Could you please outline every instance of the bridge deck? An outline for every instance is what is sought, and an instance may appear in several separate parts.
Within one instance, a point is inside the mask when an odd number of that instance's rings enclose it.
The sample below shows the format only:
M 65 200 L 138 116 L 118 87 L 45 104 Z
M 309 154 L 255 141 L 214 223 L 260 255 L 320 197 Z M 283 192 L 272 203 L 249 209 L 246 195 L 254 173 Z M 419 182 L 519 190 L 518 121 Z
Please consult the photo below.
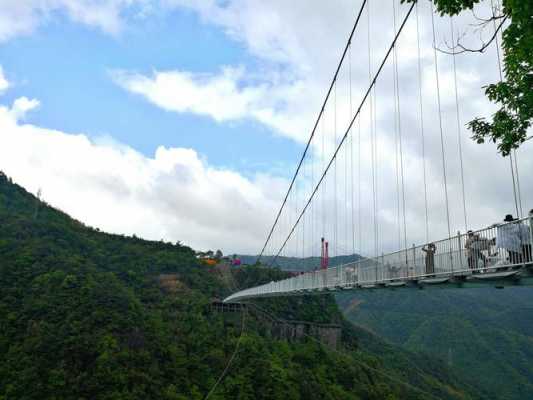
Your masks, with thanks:
M 256 297 L 268 297 L 327 292 L 335 290 L 413 287 L 420 288 L 434 286 L 473 287 L 484 285 L 492 285 L 498 287 L 509 285 L 533 285 L 533 258 L 532 254 L 533 232 L 533 218 L 527 218 L 522 220 L 490 227 L 475 232 L 471 235 L 462 234 L 433 243 L 434 251 L 427 244 L 372 258 L 364 258 L 355 262 L 302 274 L 298 276 L 239 291 L 226 298 L 223 302 L 233 302 Z

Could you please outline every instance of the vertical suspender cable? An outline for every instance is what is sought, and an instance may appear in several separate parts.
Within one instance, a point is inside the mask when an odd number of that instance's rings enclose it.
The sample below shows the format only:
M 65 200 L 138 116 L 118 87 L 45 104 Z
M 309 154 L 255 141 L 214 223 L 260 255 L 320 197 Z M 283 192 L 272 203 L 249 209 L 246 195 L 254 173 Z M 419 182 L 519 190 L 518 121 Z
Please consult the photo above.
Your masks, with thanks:
M 509 154 L 510 158 L 510 163 L 511 173 L 513 185 L 513 190 L 514 200 L 517 216 L 520 216 L 521 214 L 519 210 L 516 181 L 515 177 L 513 161 L 513 154 L 512 152 Z M 496 50 L 498 65 L 498 70 L 501 83 L 503 80 L 503 75 L 502 70 L 500 53 L 498 36 L 497 33 L 497 29 L 495 20 L 493 18 L 493 25 L 495 33 L 495 40 Z M 491 0 L 491 8 L 494 14 L 494 7 L 493 0 Z
M 375 256 L 378 257 L 379 247 L 379 237 L 378 200 L 378 189 L 379 191 L 378 182 L 378 159 L 377 142 L 378 138 L 377 129 L 377 97 L 376 93 L 377 87 L 377 81 L 373 88 L 373 95 L 371 99 L 373 102 L 373 110 L 372 114 L 373 120 L 371 123 L 373 124 L 374 146 L 374 157 L 375 171 L 374 175 L 375 179 L 374 188 L 375 186 L 374 195 L 374 207 L 375 213 L 374 217 L 375 221 Z M 371 5 L 369 3 L 369 11 Z
M 308 216 L 307 212 L 304 216 L 302 226 L 302 258 L 305 258 L 305 232 L 306 220 L 306 216 Z M 305 163 L 304 161 L 303 169 L 303 173 L 302 177 L 303 179 L 302 186 L 302 198 L 303 198 L 305 191 L 306 173 Z
M 517 187 L 518 196 L 519 210 L 519 217 L 522 218 L 524 214 L 523 212 L 521 191 L 519 174 L 518 163 L 518 157 L 516 149 L 513 149 L 514 157 L 514 162 L 516 175 Z
M 351 215 L 352 237 L 352 254 L 355 254 L 356 243 L 355 242 L 355 230 L 354 207 L 354 176 L 353 153 L 353 129 L 350 136 L 350 163 L 351 191 Z M 349 98 L 350 116 L 353 111 L 352 96 L 352 64 L 351 60 L 352 56 L 351 44 L 349 50 Z
M 311 236 L 310 240 L 311 244 L 311 257 L 313 257 L 314 253 L 315 235 L 316 237 L 315 226 L 315 221 L 316 201 L 311 204 Z M 313 150 L 313 155 L 311 159 L 312 160 L 311 167 L 311 180 L 310 191 L 314 185 L 314 172 L 316 159 L 316 155 L 314 151 Z
M 326 191 L 327 183 L 325 180 L 322 189 L 322 237 L 325 238 L 326 236 Z M 325 145 L 326 128 L 325 121 L 325 112 L 322 121 L 322 170 L 323 172 L 326 166 Z
M 461 180 L 462 194 L 462 198 L 464 218 L 464 223 L 465 233 L 468 229 L 468 224 L 466 202 L 464 175 L 463 161 L 462 142 L 460 120 L 459 108 L 458 89 L 457 80 L 456 61 L 456 57 L 455 52 L 452 52 L 453 65 L 454 85 L 455 96 L 456 110 L 457 134 L 458 138 L 458 145 L 460 164 Z M 451 38 L 453 44 L 454 42 L 454 30 L 453 17 L 450 17 L 450 22 Z
M 401 118 L 401 112 L 399 80 L 398 66 L 397 49 L 397 44 L 394 45 L 393 52 L 393 59 L 395 78 L 396 91 L 396 95 L 398 118 L 398 133 L 399 141 L 400 163 L 401 180 L 402 202 L 403 225 L 404 241 L 404 249 L 407 249 L 407 239 L 406 216 L 405 184 L 404 174 L 403 157 L 402 139 Z M 393 25 L 394 31 L 396 34 L 396 10 L 395 1 L 397 0 L 392 0 L 393 6 Z
M 334 232 L 335 252 L 335 256 L 338 256 L 338 230 L 337 232 L 338 224 L 338 210 L 337 187 L 337 158 L 335 154 L 334 159 Z M 334 89 L 334 149 L 337 145 L 337 82 L 335 82 Z
M 299 189 L 298 178 L 295 182 L 294 201 L 294 212 L 295 210 L 294 220 L 296 220 L 298 213 L 298 193 Z M 294 251 L 293 253 L 294 257 L 298 257 L 298 248 L 299 242 L 298 231 L 296 231 L 296 234 L 293 241 L 294 243 Z
M 379 174 L 378 141 L 377 118 L 377 94 L 376 96 L 377 81 L 373 89 L 374 90 L 374 94 L 373 98 L 374 102 L 373 112 L 374 124 L 374 147 L 375 153 L 374 158 L 376 167 L 375 172 L 375 203 L 376 217 L 375 215 L 376 223 L 376 257 L 379 252 L 380 239 L 379 238 L 380 234 L 379 223 L 379 218 L 378 214 L 379 210 L 378 198 L 379 190 L 378 180 Z
M 431 10 L 432 35 L 433 41 L 433 48 L 436 79 L 437 98 L 439 121 L 440 137 L 441 149 L 443 172 L 443 176 L 445 199 L 446 211 L 447 223 L 448 237 L 451 237 L 450 217 L 449 212 L 449 205 L 447 183 L 446 166 L 443 129 L 441 105 L 439 80 L 438 63 L 436 41 L 435 25 L 434 20 L 433 10 Z
M 348 143 L 346 146 L 345 144 L 344 165 L 344 215 L 345 225 L 344 223 L 345 229 L 344 240 L 345 252 L 349 248 L 348 243 L 349 243 L 348 238 L 348 229 L 349 225 L 348 210 L 348 153 L 349 149 Z M 350 109 L 348 119 L 351 115 L 351 111 Z M 351 137 L 351 131 L 350 133 L 349 140 Z
M 401 206 L 400 195 L 400 181 L 399 172 L 398 137 L 398 120 L 397 115 L 398 113 L 397 106 L 398 108 L 396 92 L 397 88 L 396 83 L 396 75 L 394 67 L 394 56 L 392 68 L 393 76 L 393 89 L 394 97 L 393 95 L 394 109 L 394 135 L 395 157 L 395 166 L 396 188 L 396 219 L 398 238 L 398 249 L 402 249 L 401 232 L 401 214 L 400 210 Z M 393 50 L 393 56 L 394 54 L 394 48 Z
M 371 160 L 372 193 L 373 226 L 374 228 L 374 257 L 377 257 L 376 222 L 376 208 L 375 185 L 375 155 L 374 130 L 373 107 L 373 94 L 374 94 L 372 89 L 370 93 L 369 105 L 370 119 L 369 117 L 370 129 Z M 371 50 L 371 44 L 370 5 L 367 9 L 367 20 L 368 40 L 367 44 L 368 48 L 368 71 L 369 85 L 372 80 L 372 72 L 371 59 L 372 55 Z
M 359 254 L 362 254 L 362 245 L 361 222 L 361 213 L 362 215 L 361 206 L 361 117 L 358 120 L 358 147 L 357 145 L 358 151 L 358 211 L 357 234 L 358 237 L 357 240 Z
M 422 79 L 421 60 L 420 41 L 419 26 L 418 5 L 418 1 L 415 6 L 416 23 L 417 41 L 418 70 L 419 101 L 420 111 L 420 128 L 422 144 L 422 160 L 423 172 L 424 194 L 425 216 L 425 242 L 428 243 L 429 241 L 429 226 L 428 209 L 427 186 L 426 168 L 425 149 L 424 124 L 423 102 L 422 95 Z

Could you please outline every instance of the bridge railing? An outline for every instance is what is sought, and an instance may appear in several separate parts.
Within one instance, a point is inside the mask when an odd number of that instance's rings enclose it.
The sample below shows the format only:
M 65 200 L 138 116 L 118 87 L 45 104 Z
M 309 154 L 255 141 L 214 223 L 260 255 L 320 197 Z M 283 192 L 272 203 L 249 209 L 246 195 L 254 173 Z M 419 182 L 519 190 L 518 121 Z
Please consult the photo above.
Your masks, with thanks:
M 391 286 L 404 284 L 408 281 L 419 281 L 465 275 L 488 273 L 533 263 L 532 245 L 533 241 L 533 216 L 519 220 L 495 225 L 476 231 L 456 235 L 449 238 L 387 254 L 376 257 L 368 258 L 322 270 L 316 270 L 283 280 L 243 290 L 228 297 L 225 301 L 238 300 L 253 297 L 271 296 L 282 294 L 299 293 L 312 290 L 334 290 L 338 288 L 369 287 L 380 285 Z

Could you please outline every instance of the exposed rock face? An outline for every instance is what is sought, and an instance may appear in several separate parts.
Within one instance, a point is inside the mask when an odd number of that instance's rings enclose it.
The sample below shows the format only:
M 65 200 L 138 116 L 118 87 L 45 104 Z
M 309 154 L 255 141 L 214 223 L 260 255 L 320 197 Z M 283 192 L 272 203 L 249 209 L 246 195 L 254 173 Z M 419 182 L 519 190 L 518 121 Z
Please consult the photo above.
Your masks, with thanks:
M 168 293 L 175 293 L 182 290 L 186 290 L 186 286 L 177 278 L 179 278 L 178 274 L 160 274 L 157 278 L 160 288 L 164 291 Z
M 298 341 L 306 339 L 309 336 L 314 337 L 327 346 L 334 349 L 340 344 L 342 330 L 340 325 L 332 324 L 319 324 L 303 321 L 271 321 L 272 328 L 271 332 L 274 337 L 290 341 Z
M 325 345 L 336 350 L 341 341 L 342 330 L 340 325 L 334 324 L 322 324 L 304 321 L 284 320 L 276 318 L 267 312 L 258 308 L 254 304 L 231 303 L 223 303 L 215 300 L 211 305 L 211 309 L 218 312 L 226 313 L 249 312 L 263 325 L 266 334 L 278 339 L 290 341 L 303 341 L 309 337 L 313 337 Z

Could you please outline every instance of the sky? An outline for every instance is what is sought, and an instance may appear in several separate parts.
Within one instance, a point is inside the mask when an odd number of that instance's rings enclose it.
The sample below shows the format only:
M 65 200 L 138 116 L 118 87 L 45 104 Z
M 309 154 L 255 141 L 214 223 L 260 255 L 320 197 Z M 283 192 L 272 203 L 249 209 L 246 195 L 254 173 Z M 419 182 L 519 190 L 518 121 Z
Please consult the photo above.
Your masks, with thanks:
M 0 169 L 35 195 L 40 189 L 44 200 L 88 225 L 110 232 L 183 243 L 200 250 L 221 249 L 226 253 L 259 253 L 312 129 L 362 1 L 202 0 L 0 0 Z M 324 186 L 316 197 L 285 250 L 289 254 L 311 255 L 319 251 L 318 239 L 322 234 L 335 241 L 335 252 L 371 253 L 375 246 L 365 239 L 364 227 L 375 226 L 382 252 L 425 240 L 424 191 L 426 187 L 432 239 L 446 234 L 442 155 L 444 149 L 452 231 L 465 230 L 458 146 L 461 142 L 469 229 L 492 224 L 514 211 L 508 159 L 502 159 L 491 144 L 476 145 L 463 124 L 476 116 L 489 116 L 496 109 L 484 97 L 481 87 L 498 79 L 498 65 L 494 45 L 485 54 L 457 56 L 457 103 L 454 88 L 452 57 L 438 53 L 442 126 L 445 142 L 441 147 L 429 3 L 422 2 L 419 8 L 420 76 L 418 70 L 416 14 L 410 15 L 397 47 L 399 109 L 395 106 L 393 57 L 388 59 L 371 98 L 362 107 L 361 113 Z M 395 2 L 372 0 L 362 19 L 300 175 L 267 251 L 276 252 L 290 229 L 361 100 L 387 48 L 409 6 Z M 436 43 L 441 48 L 463 32 L 473 46 L 492 32 L 488 30 L 474 31 L 471 12 L 454 19 L 436 17 Z M 533 183 L 525 173 L 533 168 L 530 142 L 517 151 L 524 212 L 532 208 Z M 398 202 L 398 133 L 402 135 L 402 160 L 406 229 L 398 239 L 398 213 L 404 201 Z M 426 137 L 422 154 L 419 83 L 422 91 L 423 123 Z M 477 16 L 489 10 L 481 4 Z M 374 133 L 376 152 L 370 151 Z

